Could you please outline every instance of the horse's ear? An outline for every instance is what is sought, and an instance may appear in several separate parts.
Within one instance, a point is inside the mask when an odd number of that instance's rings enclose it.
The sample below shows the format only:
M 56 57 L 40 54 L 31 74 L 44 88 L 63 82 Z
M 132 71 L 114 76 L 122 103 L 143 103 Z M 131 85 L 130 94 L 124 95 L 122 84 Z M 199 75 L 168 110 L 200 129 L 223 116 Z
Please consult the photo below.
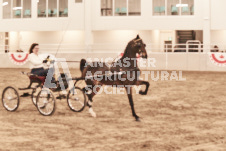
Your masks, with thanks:
M 137 35 L 136 39 L 140 39 L 139 35 Z

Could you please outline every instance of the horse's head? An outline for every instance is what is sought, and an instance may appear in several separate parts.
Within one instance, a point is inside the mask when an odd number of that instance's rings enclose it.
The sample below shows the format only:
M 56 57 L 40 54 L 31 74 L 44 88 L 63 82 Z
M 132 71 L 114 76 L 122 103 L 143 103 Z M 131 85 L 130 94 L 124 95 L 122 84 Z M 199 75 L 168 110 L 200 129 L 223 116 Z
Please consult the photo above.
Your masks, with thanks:
M 147 59 L 147 52 L 145 48 L 146 47 L 146 43 L 145 45 L 142 40 L 139 36 L 138 34 L 137 37 L 131 41 L 132 46 L 136 52 L 137 53 L 143 58 Z

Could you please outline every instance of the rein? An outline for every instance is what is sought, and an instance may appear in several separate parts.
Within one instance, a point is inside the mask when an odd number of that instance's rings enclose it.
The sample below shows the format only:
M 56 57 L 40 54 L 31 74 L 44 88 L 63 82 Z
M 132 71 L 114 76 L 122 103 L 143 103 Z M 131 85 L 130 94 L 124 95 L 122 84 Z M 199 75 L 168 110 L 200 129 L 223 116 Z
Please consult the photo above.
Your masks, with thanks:
M 68 28 L 71 21 L 69 20 L 65 30 L 64 31 L 63 35 L 62 36 L 61 40 L 58 46 L 56 53 L 55 54 L 55 58 L 57 56 L 59 49 L 62 43 L 66 32 Z

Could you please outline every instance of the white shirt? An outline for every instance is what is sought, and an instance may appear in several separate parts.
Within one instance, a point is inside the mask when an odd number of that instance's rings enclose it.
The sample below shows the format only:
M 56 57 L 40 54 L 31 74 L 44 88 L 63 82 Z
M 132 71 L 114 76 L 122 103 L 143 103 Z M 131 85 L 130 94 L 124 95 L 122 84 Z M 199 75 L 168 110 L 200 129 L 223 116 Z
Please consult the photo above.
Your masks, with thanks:
M 28 59 L 30 63 L 30 69 L 36 68 L 40 68 L 43 67 L 43 58 L 38 55 L 37 55 L 33 53 L 31 53 L 30 55 L 29 53 Z

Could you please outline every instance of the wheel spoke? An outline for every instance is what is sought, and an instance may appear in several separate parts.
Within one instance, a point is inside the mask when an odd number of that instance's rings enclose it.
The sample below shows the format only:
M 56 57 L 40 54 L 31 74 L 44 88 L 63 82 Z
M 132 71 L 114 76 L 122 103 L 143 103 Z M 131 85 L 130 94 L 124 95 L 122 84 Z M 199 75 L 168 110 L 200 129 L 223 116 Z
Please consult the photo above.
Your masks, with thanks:
M 83 110 L 85 106 L 86 98 L 84 92 L 82 91 L 83 90 L 77 87 L 74 88 L 76 89 L 69 91 L 67 98 L 68 105 L 72 111 L 79 112 Z M 73 93 L 70 93 L 71 92 Z
M 16 97 L 12 98 L 3 98 L 4 102 L 6 100 L 12 101 L 10 100 L 16 100 L 18 98 Z
M 41 90 L 38 95 L 37 98 L 37 107 L 39 111 L 42 115 L 50 115 L 54 112 L 55 108 L 55 99 L 51 91 L 49 90 Z
M 19 102 L 19 97 L 18 93 L 15 88 L 14 88 L 10 86 L 8 87 L 7 87 L 3 90 L 2 99 L 3 106 L 7 109 L 6 110 L 10 111 L 14 111 L 18 108 Z
M 84 105 L 84 103 L 80 101 L 78 101 L 83 107 Z

